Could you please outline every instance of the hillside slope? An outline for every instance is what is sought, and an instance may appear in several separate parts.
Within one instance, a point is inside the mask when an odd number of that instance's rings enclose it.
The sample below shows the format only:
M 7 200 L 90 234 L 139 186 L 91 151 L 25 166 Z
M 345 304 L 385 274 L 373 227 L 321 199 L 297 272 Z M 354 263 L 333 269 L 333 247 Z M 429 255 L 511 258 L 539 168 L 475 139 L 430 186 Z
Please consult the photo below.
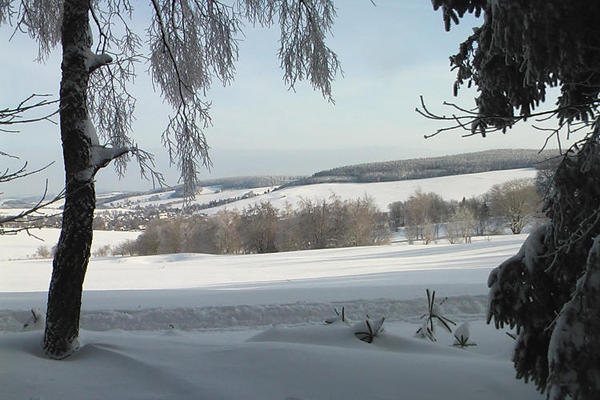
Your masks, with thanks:
M 192 204 L 196 204 L 199 210 L 205 213 L 211 214 L 223 209 L 235 209 L 240 210 L 256 203 L 265 202 L 270 202 L 275 208 L 282 209 L 288 204 L 295 208 L 302 200 L 318 200 L 329 199 L 333 194 L 343 200 L 349 200 L 368 196 L 372 198 L 379 209 L 383 211 L 387 210 L 389 204 L 395 201 L 404 201 L 417 190 L 436 193 L 446 200 L 460 200 L 464 197 L 469 197 L 482 195 L 494 185 L 518 178 L 534 178 L 537 170 L 530 168 L 505 170 L 431 178 L 386 182 L 364 183 L 328 183 L 294 186 L 289 186 L 276 190 L 272 188 L 256 188 L 252 190 L 230 190 L 216 191 L 206 188 L 198 194 Z M 184 200 L 179 198 L 141 196 L 134 198 L 129 198 L 130 203 L 117 202 L 106 204 L 111 207 L 136 206 L 144 207 L 148 206 L 172 208 L 181 208 Z

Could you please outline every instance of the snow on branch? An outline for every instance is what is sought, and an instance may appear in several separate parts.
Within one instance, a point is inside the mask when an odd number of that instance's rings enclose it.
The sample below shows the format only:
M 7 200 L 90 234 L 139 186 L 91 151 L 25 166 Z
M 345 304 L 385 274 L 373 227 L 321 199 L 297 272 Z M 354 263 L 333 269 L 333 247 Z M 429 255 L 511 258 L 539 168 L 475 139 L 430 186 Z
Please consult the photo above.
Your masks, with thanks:
M 335 15 L 335 9 L 332 2 L 328 0 L 321 0 L 313 1 L 299 0 L 290 4 L 286 1 L 281 3 L 280 16 L 281 34 L 279 56 L 281 63 L 281 67 L 284 71 L 284 80 L 292 89 L 298 80 L 310 79 L 313 88 L 320 90 L 325 98 L 333 102 L 331 83 L 337 73 L 341 71 L 341 66 L 336 54 L 325 43 L 326 36 L 331 32 Z
M 92 168 L 96 171 L 102 168 L 107 166 L 111 161 L 129 152 L 131 150 L 128 148 L 114 148 L 106 146 L 98 145 L 94 145 L 91 149 L 91 156 L 90 154 Z
M 103 66 L 110 64 L 113 60 L 111 56 L 105 53 L 100 54 L 96 54 L 92 52 L 89 52 L 86 58 L 86 67 L 90 73 Z
M 6 23 L 14 12 L 11 7 L 11 0 L 0 0 L 0 24 Z

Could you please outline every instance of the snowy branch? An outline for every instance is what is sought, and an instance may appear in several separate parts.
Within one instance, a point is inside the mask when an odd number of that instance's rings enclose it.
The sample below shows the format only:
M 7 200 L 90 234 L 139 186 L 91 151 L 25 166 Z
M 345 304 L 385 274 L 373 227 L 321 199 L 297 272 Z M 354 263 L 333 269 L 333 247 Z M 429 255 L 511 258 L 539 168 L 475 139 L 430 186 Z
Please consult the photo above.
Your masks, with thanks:
M 90 73 L 94 72 L 97 69 L 105 65 L 111 64 L 113 60 L 110 55 L 104 53 L 100 54 L 97 54 L 90 52 L 86 59 L 86 64 L 87 68 Z

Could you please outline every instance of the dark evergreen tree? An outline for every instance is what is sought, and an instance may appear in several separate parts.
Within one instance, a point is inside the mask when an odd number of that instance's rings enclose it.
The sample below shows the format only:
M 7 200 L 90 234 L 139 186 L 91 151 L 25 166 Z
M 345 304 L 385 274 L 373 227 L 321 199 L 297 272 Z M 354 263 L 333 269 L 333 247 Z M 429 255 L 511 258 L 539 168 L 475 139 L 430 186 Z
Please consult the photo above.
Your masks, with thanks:
M 451 65 L 457 70 L 456 91 L 464 84 L 474 84 L 478 90 L 475 114 L 463 109 L 464 114 L 457 117 L 461 127 L 483 135 L 496 130 L 505 131 L 519 121 L 540 114 L 557 116 L 558 127 L 550 134 L 558 138 L 563 129 L 572 134 L 575 130 L 584 137 L 565 154 L 552 179 L 552 187 L 546 196 L 545 211 L 551 222 L 532 233 L 518 253 L 494 270 L 489 277 L 490 295 L 489 318 L 500 328 L 506 324 L 517 328 L 518 335 L 513 359 L 519 378 L 530 379 L 552 400 L 561 400 L 568 397 L 578 400 L 600 399 L 600 326 L 598 319 L 600 300 L 599 258 L 600 246 L 600 113 L 598 107 L 600 100 L 600 2 L 584 0 L 563 1 L 557 0 L 433 0 L 434 9 L 442 8 L 446 30 L 466 13 L 482 15 L 482 23 L 460 47 L 459 53 L 451 57 Z M 561 92 L 555 109 L 540 112 L 535 109 L 546 100 L 547 87 L 559 86 Z M 425 108 L 420 111 L 430 118 L 438 118 Z

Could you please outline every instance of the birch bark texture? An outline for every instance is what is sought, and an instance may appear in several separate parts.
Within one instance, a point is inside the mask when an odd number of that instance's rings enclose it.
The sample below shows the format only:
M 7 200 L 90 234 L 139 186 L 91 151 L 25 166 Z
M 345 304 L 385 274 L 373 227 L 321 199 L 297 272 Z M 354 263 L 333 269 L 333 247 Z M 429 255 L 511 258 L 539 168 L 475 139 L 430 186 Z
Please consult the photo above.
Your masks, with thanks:
M 43 342 L 44 351 L 49 357 L 58 359 L 68 357 L 77 347 L 77 342 L 83 282 L 88 264 L 92 239 L 92 225 L 95 206 L 95 192 L 92 177 L 87 172 L 90 167 L 92 143 L 88 130 L 87 90 L 89 81 L 88 56 L 91 52 L 92 41 L 90 36 L 88 10 L 89 0 L 66 0 L 64 3 L 61 39 L 63 56 L 61 65 L 62 75 L 60 90 L 60 124 L 65 173 L 65 205 L 63 215 L 62 228 L 53 263 L 53 269 L 48 296 L 46 324 Z

